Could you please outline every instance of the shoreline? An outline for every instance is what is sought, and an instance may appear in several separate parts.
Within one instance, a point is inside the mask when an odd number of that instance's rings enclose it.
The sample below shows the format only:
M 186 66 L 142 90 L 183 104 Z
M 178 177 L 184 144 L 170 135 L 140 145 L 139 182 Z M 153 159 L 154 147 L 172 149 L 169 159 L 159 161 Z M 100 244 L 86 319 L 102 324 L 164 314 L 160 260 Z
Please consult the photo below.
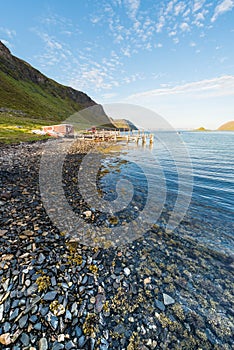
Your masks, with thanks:
M 105 249 L 80 245 L 79 242 L 68 242 L 65 236 L 52 224 L 43 207 L 40 196 L 38 178 L 40 159 L 44 141 L 0 147 L 1 179 L 1 186 L 4 190 L 0 197 L 1 206 L 0 239 L 0 343 L 3 349 L 37 349 L 42 350 L 57 349 L 128 349 L 232 349 L 233 339 L 233 320 L 232 271 L 234 267 L 233 261 L 220 254 L 214 252 L 190 239 L 167 233 L 156 227 L 136 241 L 122 247 Z M 84 204 L 77 191 L 76 182 L 71 182 L 71 178 L 77 171 L 76 164 L 86 150 L 82 149 L 80 154 L 76 151 L 71 155 L 75 161 L 67 162 L 64 176 L 76 209 L 84 211 Z

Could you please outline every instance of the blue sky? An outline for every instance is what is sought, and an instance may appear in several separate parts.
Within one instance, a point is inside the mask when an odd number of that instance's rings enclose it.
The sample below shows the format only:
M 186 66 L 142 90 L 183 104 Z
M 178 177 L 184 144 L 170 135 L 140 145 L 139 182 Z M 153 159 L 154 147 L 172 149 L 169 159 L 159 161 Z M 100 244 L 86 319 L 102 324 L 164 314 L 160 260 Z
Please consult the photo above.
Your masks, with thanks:
M 13 54 L 27 61 L 42 72 L 61 83 L 85 92 L 100 104 L 119 102 L 137 104 L 149 108 L 163 116 L 176 128 L 191 128 L 203 126 L 214 129 L 228 120 L 234 120 L 234 0 L 186 0 L 153 0 L 88 0 L 84 1 L 74 0 L 51 0 L 45 1 L 9 0 L 0 2 L 0 39 L 9 47 Z

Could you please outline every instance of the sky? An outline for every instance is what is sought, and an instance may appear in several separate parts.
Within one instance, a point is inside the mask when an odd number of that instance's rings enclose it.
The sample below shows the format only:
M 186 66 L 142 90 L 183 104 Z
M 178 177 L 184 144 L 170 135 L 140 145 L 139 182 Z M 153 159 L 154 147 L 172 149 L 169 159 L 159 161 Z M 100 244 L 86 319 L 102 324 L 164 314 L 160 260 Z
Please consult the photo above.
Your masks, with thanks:
M 234 0 L 85 0 L 46 0 L 37 1 L 27 0 L 9 0 L 0 2 L 0 40 L 10 49 L 12 53 L 28 62 L 43 73 L 61 83 L 86 93 L 97 102 L 103 104 L 119 103 L 139 105 L 148 108 L 162 116 L 175 128 L 195 128 L 203 126 L 210 129 L 215 129 L 222 124 L 230 120 L 234 120 Z

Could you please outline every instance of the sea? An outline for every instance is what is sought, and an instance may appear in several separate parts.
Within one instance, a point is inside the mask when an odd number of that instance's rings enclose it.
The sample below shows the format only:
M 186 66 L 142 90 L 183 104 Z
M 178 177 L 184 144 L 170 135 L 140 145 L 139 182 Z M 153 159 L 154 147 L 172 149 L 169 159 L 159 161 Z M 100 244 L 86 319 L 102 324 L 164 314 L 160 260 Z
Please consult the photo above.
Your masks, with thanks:
M 146 143 L 138 142 L 121 143 L 121 149 L 113 149 L 105 158 L 103 165 L 106 171 L 101 180 L 101 186 L 104 200 L 114 201 L 118 196 L 118 182 L 124 179 L 126 192 L 133 193 L 128 205 L 124 203 L 124 209 L 121 213 L 125 213 L 125 221 L 135 220 L 143 211 L 143 218 L 149 221 L 182 236 L 187 236 L 212 249 L 232 256 L 234 249 L 234 132 L 192 132 L 186 131 L 174 132 L 154 131 L 154 141 L 151 145 L 148 138 Z

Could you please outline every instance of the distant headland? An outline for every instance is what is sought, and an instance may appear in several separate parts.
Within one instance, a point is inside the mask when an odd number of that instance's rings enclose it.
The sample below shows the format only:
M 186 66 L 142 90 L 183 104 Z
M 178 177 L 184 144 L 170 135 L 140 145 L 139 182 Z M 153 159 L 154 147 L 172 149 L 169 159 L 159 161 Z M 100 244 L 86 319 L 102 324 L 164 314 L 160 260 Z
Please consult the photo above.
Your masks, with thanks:
M 204 126 L 203 128 L 203 126 L 193 130 L 192 131 L 200 132 L 217 131 L 234 131 L 234 121 L 231 121 L 227 122 L 223 124 L 215 130 L 206 129 Z
M 227 122 L 219 127 L 218 130 L 221 131 L 234 131 L 234 121 L 230 121 L 228 122 Z

